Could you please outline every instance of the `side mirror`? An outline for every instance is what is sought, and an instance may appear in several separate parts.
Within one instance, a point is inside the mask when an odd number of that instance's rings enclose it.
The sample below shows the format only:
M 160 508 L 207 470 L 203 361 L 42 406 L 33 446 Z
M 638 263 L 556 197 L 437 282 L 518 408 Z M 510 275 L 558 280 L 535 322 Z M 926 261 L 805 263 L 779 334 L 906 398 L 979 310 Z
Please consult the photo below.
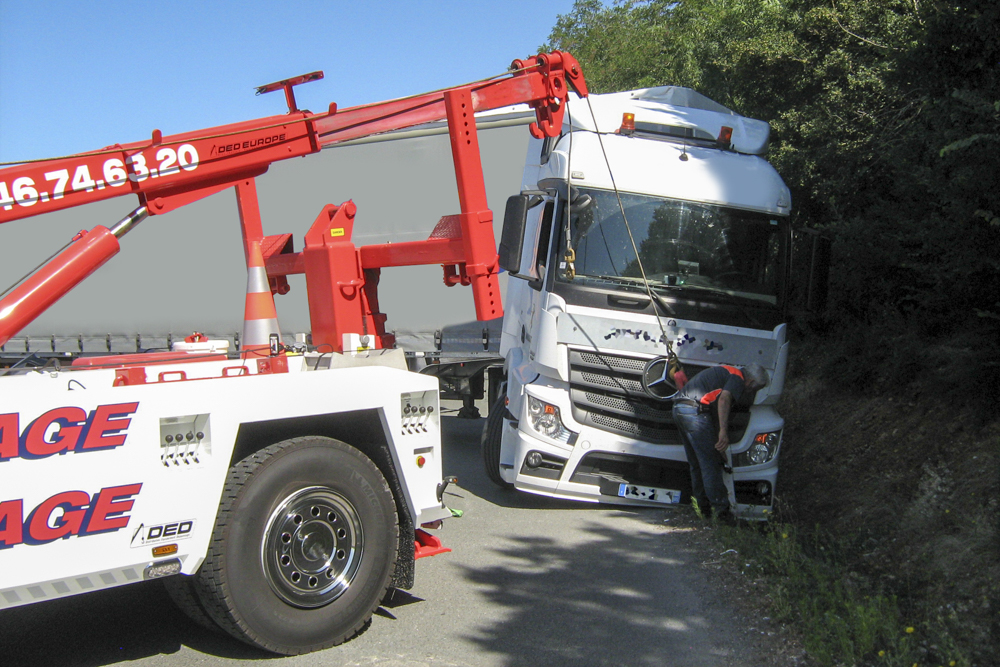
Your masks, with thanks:
M 531 198 L 526 195 L 515 195 L 508 198 L 506 205 L 504 219 L 498 251 L 500 267 L 512 274 L 519 274 L 528 211 L 531 206 Z

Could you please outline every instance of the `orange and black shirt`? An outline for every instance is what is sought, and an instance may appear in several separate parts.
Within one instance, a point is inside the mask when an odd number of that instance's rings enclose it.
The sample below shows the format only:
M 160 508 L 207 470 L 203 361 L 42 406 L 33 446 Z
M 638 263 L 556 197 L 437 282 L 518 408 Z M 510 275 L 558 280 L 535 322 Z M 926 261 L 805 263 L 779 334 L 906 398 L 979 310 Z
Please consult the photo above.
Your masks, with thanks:
M 694 401 L 702 406 L 709 406 L 715 402 L 723 390 L 727 390 L 732 394 L 734 403 L 740 399 L 745 389 L 743 372 L 740 368 L 726 365 L 720 365 L 703 370 L 694 376 L 677 395 L 676 399 L 685 399 Z

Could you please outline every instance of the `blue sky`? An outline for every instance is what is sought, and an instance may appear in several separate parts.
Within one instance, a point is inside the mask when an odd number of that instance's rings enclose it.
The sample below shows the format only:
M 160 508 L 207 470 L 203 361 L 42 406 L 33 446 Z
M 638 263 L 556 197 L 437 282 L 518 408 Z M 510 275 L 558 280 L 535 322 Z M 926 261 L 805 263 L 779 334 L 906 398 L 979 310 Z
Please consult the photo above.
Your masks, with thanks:
M 284 94 L 254 95 L 255 86 L 321 69 L 326 79 L 296 88 L 298 107 L 320 112 L 333 100 L 342 108 L 456 85 L 502 72 L 512 60 L 533 54 L 546 41 L 558 15 L 571 12 L 574 0 L 439 0 L 435 2 L 361 1 L 174 1 L 0 0 L 0 162 L 64 155 L 147 138 L 155 127 L 165 135 L 285 112 Z

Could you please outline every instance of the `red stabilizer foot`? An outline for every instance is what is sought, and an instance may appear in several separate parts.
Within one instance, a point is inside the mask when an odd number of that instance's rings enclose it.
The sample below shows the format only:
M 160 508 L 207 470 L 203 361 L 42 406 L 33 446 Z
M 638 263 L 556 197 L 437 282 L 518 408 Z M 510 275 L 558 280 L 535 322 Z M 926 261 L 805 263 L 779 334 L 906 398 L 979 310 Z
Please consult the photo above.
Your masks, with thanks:
M 441 540 L 421 529 L 415 529 L 415 559 L 432 556 L 453 551 L 449 548 L 443 547 Z

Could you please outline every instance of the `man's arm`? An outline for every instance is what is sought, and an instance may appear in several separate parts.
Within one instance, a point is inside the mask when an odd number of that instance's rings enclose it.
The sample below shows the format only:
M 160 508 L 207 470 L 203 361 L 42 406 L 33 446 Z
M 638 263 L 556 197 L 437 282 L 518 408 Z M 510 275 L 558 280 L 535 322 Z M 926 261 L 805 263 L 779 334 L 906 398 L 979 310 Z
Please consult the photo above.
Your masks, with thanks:
M 729 446 L 728 429 L 728 420 L 733 401 L 733 397 L 731 392 L 727 390 L 722 390 L 717 400 L 719 424 L 719 433 L 717 442 L 714 448 L 723 454 Z

